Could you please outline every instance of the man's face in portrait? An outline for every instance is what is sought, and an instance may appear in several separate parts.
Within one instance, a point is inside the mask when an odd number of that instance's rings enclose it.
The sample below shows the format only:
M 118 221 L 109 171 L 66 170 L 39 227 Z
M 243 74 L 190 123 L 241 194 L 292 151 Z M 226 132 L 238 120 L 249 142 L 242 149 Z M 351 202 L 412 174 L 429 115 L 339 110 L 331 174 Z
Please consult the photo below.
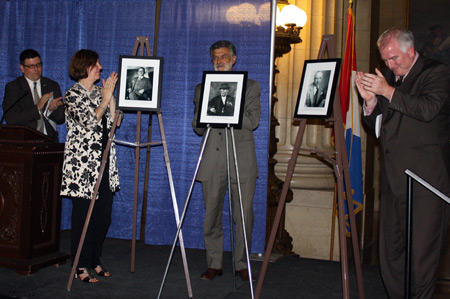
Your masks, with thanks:
M 228 95 L 229 91 L 228 89 L 221 88 L 220 91 L 222 97 L 226 97 Z
M 317 72 L 314 77 L 314 84 L 318 89 L 320 85 L 323 77 L 323 74 L 321 72 Z

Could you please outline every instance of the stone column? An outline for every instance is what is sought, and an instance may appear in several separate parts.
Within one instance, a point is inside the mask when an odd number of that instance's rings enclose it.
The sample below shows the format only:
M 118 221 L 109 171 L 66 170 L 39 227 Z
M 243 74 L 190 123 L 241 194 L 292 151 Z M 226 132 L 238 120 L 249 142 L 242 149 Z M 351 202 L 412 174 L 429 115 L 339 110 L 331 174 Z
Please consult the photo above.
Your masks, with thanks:
M 342 1 L 324 0 L 298 0 L 289 2 L 296 5 L 305 11 L 308 16 L 308 20 L 301 33 L 302 43 L 294 45 L 291 52 L 277 59 L 276 63 L 280 72 L 275 81 L 277 102 L 274 107 L 274 114 L 280 124 L 276 127 L 275 134 L 279 140 L 275 157 L 278 162 L 275 167 L 275 172 L 281 179 L 285 178 L 289 160 L 291 156 L 298 131 L 298 126 L 292 118 L 297 100 L 303 68 L 304 61 L 317 58 L 323 34 L 335 34 L 337 43 L 336 48 L 340 57 L 342 33 L 341 31 L 343 10 Z M 333 208 L 334 183 L 335 179 L 333 169 L 325 162 L 310 154 L 300 153 L 296 165 L 291 183 L 291 188 L 293 192 L 293 200 L 286 204 L 286 228 L 293 240 L 293 251 L 304 257 L 326 259 L 330 258 L 330 236 L 333 235 L 336 242 L 334 249 L 331 253 L 331 258 L 335 260 L 339 259 L 337 230 L 331 231 L 331 224 Z M 332 126 L 323 120 L 314 119 L 307 122 L 301 147 L 315 147 L 325 150 L 333 151 L 331 142 Z M 339 30 L 334 29 L 339 26 Z

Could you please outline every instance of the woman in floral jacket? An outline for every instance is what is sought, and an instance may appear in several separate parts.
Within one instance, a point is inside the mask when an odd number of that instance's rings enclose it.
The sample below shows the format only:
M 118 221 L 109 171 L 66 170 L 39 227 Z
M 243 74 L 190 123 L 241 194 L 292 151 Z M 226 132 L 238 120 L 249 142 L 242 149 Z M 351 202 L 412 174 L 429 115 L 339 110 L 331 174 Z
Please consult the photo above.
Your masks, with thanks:
M 72 198 L 71 256 L 72 262 L 74 261 L 87 213 L 99 173 L 104 148 L 106 147 L 115 112 L 115 102 L 113 93 L 117 79 L 117 74 L 113 72 L 107 80 L 102 79 L 102 87 L 93 84 L 99 80 L 102 67 L 99 62 L 99 55 L 94 51 L 83 49 L 74 54 L 69 65 L 69 75 L 76 83 L 65 93 L 65 106 L 67 133 L 65 146 L 61 195 Z M 93 268 L 97 275 L 107 277 L 111 275 L 102 265 L 100 261 L 103 243 L 111 222 L 113 192 L 119 189 L 119 181 L 116 156 L 114 143 L 112 143 L 99 188 L 95 204 L 77 267 L 77 274 L 83 282 L 98 282 L 97 278 L 93 277 L 88 269 Z

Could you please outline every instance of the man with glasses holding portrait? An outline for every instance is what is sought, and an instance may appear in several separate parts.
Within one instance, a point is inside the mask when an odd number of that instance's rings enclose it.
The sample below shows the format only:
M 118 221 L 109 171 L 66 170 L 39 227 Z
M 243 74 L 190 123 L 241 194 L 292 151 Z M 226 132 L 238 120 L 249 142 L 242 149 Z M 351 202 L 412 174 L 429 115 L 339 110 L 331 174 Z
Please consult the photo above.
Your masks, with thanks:
M 56 124 L 61 124 L 65 122 L 64 109 L 60 87 L 58 83 L 48 78 L 42 77 L 42 62 L 39 53 L 32 49 L 26 49 L 20 55 L 20 70 L 24 74 L 6 85 L 3 104 L 3 116 L 7 124 L 27 126 L 51 137 L 54 142 L 58 142 L 58 137 L 56 129 Z

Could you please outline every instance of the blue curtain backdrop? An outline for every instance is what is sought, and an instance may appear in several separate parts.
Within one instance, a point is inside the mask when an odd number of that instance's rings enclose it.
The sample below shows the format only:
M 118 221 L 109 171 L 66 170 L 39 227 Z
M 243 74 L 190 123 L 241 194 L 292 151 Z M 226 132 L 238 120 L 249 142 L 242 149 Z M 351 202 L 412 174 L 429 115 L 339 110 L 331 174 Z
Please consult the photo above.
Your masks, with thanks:
M 189 1 L 162 0 L 160 28 L 156 55 L 164 58 L 164 63 L 161 108 L 176 194 L 180 213 L 184 205 L 197 161 L 201 138 L 193 132 L 191 125 L 194 106 L 193 102 L 194 86 L 201 81 L 203 70 L 212 70 L 209 54 L 210 45 L 220 39 L 230 40 L 237 46 L 237 61 L 234 70 L 248 71 L 248 77 L 260 82 L 262 113 L 259 127 L 255 132 L 259 176 L 254 199 L 255 223 L 253 234 L 252 252 L 263 252 L 265 237 L 268 147 L 269 130 L 270 36 L 270 2 L 260 0 L 238 1 L 193 0 Z M 21 75 L 18 58 L 21 51 L 27 48 L 35 48 L 40 54 L 44 64 L 43 75 L 59 82 L 63 93 L 74 83 L 68 76 L 68 64 L 74 52 L 82 48 L 93 49 L 99 53 L 104 79 L 113 71 L 118 71 L 119 55 L 131 55 L 137 36 L 149 36 L 152 52 L 154 31 L 156 1 L 142 0 L 92 0 L 88 1 L 58 0 L 0 0 L 0 76 L 1 104 L 6 83 Z M 172 244 L 176 227 L 162 145 L 151 148 L 149 189 L 145 240 L 147 244 Z M 108 236 L 117 238 L 132 239 L 132 227 L 134 188 L 134 148 L 119 145 L 117 150 L 121 188 L 114 197 L 113 220 Z M 203 248 L 203 225 L 204 209 L 200 183 L 195 183 L 183 228 L 185 245 L 190 248 Z M 137 118 L 135 112 L 126 112 L 123 124 L 116 132 L 116 139 L 135 142 Z M 141 149 L 138 203 L 138 228 L 140 227 L 141 209 L 144 185 L 145 149 Z M 71 201 L 63 198 L 62 219 L 62 229 L 70 229 Z M 149 114 L 142 113 L 141 142 L 146 142 Z M 152 141 L 161 140 L 160 127 L 155 114 L 152 125 Z M 230 249 L 227 208 L 224 212 L 225 240 L 226 251 Z M 66 134 L 65 126 L 59 126 L 60 140 L 64 142 Z

